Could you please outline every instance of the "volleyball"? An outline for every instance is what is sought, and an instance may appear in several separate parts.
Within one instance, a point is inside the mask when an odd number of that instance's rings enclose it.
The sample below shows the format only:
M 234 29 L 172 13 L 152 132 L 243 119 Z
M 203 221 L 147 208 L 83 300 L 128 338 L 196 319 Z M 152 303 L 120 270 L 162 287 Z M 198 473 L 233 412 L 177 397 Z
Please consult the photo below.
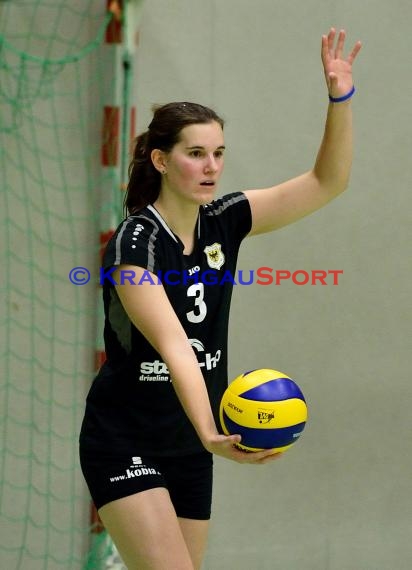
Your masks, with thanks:
M 223 396 L 220 405 L 220 421 L 225 435 L 240 434 L 242 438 L 241 443 L 237 445 L 242 449 L 248 451 L 259 451 L 265 449 L 271 449 L 275 452 L 283 452 L 292 446 L 300 437 L 307 421 L 307 407 L 305 399 L 299 386 L 290 378 L 281 372 L 270 369 L 257 369 L 240 375 L 230 383 Z

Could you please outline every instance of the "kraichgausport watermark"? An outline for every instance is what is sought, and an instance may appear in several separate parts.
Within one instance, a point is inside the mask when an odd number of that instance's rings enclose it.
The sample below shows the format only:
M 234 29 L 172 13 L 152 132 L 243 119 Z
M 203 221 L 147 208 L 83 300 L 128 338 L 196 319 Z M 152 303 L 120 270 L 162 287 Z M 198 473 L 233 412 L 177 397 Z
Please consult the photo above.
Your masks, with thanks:
M 316 269 L 309 270 L 299 269 L 293 271 L 285 269 L 275 269 L 271 267 L 262 266 L 256 269 L 238 270 L 234 273 L 228 270 L 224 271 L 211 269 L 201 272 L 199 265 L 183 271 L 174 270 L 160 271 L 155 274 L 147 270 L 137 272 L 130 269 L 120 269 L 113 267 L 108 269 L 100 268 L 98 284 L 102 286 L 106 284 L 116 286 L 129 284 L 139 286 L 146 284 L 155 285 L 182 286 L 201 283 L 206 286 L 221 286 L 227 283 L 234 285 L 248 286 L 253 285 L 267 286 L 274 285 L 279 286 L 287 282 L 300 286 L 308 285 L 335 286 L 339 285 L 339 279 L 343 274 L 343 269 L 330 269 L 326 270 Z M 91 279 L 91 273 L 86 267 L 76 266 L 69 273 L 69 280 L 75 285 L 86 285 Z

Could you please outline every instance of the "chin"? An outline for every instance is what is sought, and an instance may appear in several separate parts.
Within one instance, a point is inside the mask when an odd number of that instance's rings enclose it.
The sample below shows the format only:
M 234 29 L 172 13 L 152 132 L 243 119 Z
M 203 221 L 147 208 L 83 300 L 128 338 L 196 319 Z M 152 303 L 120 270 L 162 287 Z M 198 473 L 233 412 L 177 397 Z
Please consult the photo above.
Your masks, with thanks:
M 218 188 L 214 187 L 213 190 L 210 190 L 199 193 L 196 196 L 196 202 L 200 205 L 205 205 L 211 203 L 215 198 L 216 193 L 217 189 Z

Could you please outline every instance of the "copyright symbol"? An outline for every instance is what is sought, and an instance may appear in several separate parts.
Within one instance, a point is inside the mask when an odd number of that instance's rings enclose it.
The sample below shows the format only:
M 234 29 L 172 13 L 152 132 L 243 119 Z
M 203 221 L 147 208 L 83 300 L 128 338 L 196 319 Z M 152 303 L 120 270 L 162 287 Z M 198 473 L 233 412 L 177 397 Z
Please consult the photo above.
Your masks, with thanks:
M 69 279 L 73 285 L 83 285 L 87 284 L 90 280 L 91 277 L 90 272 L 87 268 L 83 267 L 78 267 L 72 268 L 69 274 Z

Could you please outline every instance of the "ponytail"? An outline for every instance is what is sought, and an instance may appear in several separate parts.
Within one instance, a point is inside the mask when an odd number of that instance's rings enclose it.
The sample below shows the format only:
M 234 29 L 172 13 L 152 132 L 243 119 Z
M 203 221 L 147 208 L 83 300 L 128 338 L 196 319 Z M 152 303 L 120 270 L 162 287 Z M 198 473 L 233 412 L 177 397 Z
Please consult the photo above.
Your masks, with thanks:
M 126 214 L 128 213 L 132 214 L 146 206 L 156 201 L 160 191 L 160 185 L 161 175 L 154 166 L 151 159 L 148 142 L 149 136 L 149 130 L 136 137 L 133 158 L 129 166 L 128 172 L 129 180 L 123 206 Z

